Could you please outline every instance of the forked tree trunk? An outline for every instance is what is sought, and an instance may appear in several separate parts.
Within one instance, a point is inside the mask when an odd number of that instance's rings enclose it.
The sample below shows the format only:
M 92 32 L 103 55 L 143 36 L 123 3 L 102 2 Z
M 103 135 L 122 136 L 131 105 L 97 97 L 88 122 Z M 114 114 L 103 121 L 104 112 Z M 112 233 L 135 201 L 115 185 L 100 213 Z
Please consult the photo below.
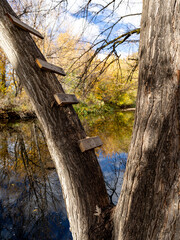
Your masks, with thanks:
M 180 208 L 179 204 L 180 192 L 180 129 L 180 93 L 178 69 L 180 70 L 180 31 L 179 15 L 180 11 L 180 2 L 173 0 L 144 0 L 141 33 L 139 89 L 138 93 L 136 114 L 133 137 L 130 149 L 126 172 L 120 198 L 114 213 L 114 240 L 179 240 L 180 232 Z M 5 16 L 5 12 L 13 13 L 5 0 L 0 1 L 0 43 L 14 67 L 26 90 L 30 96 L 45 132 L 50 152 L 55 162 L 63 190 L 69 218 L 74 239 L 82 240 L 91 239 L 110 239 L 110 227 L 102 220 L 103 213 L 99 219 L 94 214 L 96 205 L 103 209 L 108 208 L 109 203 L 103 180 L 102 174 L 93 151 L 81 153 L 77 145 L 78 140 L 85 137 L 84 131 L 72 107 L 60 108 L 51 105 L 54 93 L 63 91 L 54 74 L 41 71 L 35 64 L 35 57 L 43 58 L 29 35 L 13 26 Z M 109 220 L 109 209 L 104 214 L 104 220 Z M 107 229 L 107 235 L 103 236 L 103 229 Z M 95 223 L 100 223 L 96 229 Z M 92 235 L 92 228 L 96 234 Z
M 180 76 L 177 70 L 180 70 L 180 0 L 144 0 L 141 27 L 139 79 L 137 105 L 133 136 L 129 153 L 128 162 L 121 194 L 115 213 L 114 221 L 115 239 L 122 240 L 180 240 Z
M 86 134 L 72 106 L 64 107 L 59 107 L 55 104 L 52 106 L 54 99 L 54 94 L 64 92 L 54 73 L 41 70 L 37 65 L 35 61 L 36 58 L 45 59 L 28 33 L 14 26 L 9 20 L 6 13 L 16 16 L 9 5 L 6 0 L 0 0 L 0 45 L 6 54 L 9 60 L 13 66 L 21 82 L 29 96 L 34 106 L 37 115 L 43 127 L 46 137 L 49 150 L 56 167 L 61 184 L 71 229 L 74 240 L 99 239 L 96 237 L 97 229 L 95 232 L 94 228 L 97 227 L 97 222 L 103 226 L 103 220 L 94 215 L 96 211 L 96 206 L 106 212 L 109 207 L 109 201 L 102 173 L 93 149 L 83 153 L 79 150 L 78 140 L 85 138 Z M 108 229 L 101 229 L 105 236 L 111 234 Z

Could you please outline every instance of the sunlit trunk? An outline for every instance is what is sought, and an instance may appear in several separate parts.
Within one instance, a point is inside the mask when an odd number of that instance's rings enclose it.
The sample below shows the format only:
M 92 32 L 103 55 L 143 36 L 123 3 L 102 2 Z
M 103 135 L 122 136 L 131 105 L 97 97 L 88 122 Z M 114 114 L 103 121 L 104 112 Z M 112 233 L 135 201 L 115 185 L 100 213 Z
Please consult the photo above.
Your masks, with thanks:
M 137 105 L 133 136 L 130 148 L 126 172 L 120 198 L 115 213 L 115 240 L 168 240 L 172 239 L 176 240 L 180 239 L 180 133 L 180 76 L 178 72 L 180 69 L 180 1 L 172 0 L 145 0 L 143 6 L 143 12 L 141 26 L 140 55 L 139 80 Z
M 124 181 L 120 198 L 114 212 L 114 240 L 179 240 L 180 232 L 180 208 L 179 204 L 180 190 L 180 89 L 180 43 L 180 2 L 176 0 L 144 0 L 141 30 L 139 80 L 136 115 L 133 134 Z M 82 153 L 79 148 L 77 142 L 86 137 L 84 130 L 77 116 L 72 107 L 59 107 L 53 104 L 54 99 L 53 95 L 58 92 L 62 93 L 63 89 L 54 74 L 39 69 L 35 62 L 36 58 L 44 59 L 29 34 L 13 26 L 5 14 L 7 12 L 14 14 L 6 0 L 0 0 L 0 44 L 12 64 L 31 99 L 44 130 L 51 155 L 55 163 L 62 187 L 68 215 L 74 240 L 95 240 L 110 239 L 112 226 L 110 221 L 111 215 L 111 210 L 102 174 L 94 152 L 90 151 Z

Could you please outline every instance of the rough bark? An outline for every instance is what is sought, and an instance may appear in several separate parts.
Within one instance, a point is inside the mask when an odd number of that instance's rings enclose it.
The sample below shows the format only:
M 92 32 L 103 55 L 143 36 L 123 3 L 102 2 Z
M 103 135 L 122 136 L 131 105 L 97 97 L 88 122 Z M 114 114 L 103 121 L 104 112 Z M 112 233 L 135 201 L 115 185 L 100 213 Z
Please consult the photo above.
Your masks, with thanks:
M 180 80 L 177 72 L 180 68 L 180 0 L 143 0 L 143 12 L 141 26 L 139 81 L 136 114 L 133 135 L 128 160 L 126 172 L 120 198 L 115 211 L 114 221 L 115 239 L 124 240 L 180 240 Z
M 179 0 L 144 0 L 141 30 L 140 53 L 140 64 L 139 83 L 136 114 L 133 134 L 124 181 L 119 201 L 114 213 L 114 240 L 179 240 L 180 232 L 180 105 L 180 73 L 176 70 L 180 70 L 180 4 Z M 59 107 L 51 104 L 54 100 L 53 95 L 58 92 L 63 94 L 63 89 L 53 73 L 40 70 L 35 63 L 35 58 L 44 58 L 28 33 L 14 26 L 5 15 L 6 12 L 15 15 L 5 0 L 0 0 L 0 45 L 4 50 L 32 101 L 39 119 L 44 129 L 49 149 L 57 170 L 61 183 L 74 240 L 110 239 L 112 227 L 110 220 L 111 216 L 111 210 L 101 171 L 93 150 L 83 153 L 82 154 L 77 144 L 78 141 L 86 136 L 77 116 L 72 107 Z M 96 207 L 103 209 L 99 217 L 95 216 Z
M 93 149 L 82 153 L 78 146 L 78 140 L 85 138 L 86 134 L 72 106 L 60 107 L 55 104 L 52 106 L 54 99 L 54 94 L 64 92 L 54 73 L 41 70 L 37 65 L 35 61 L 36 57 L 44 60 L 44 58 L 31 37 L 30 34 L 13 25 L 5 14 L 9 13 L 16 16 L 9 5 L 6 0 L 0 0 L 0 45 L 6 54 L 9 60 L 13 66 L 21 82 L 29 96 L 34 106 L 37 115 L 43 127 L 46 137 L 49 150 L 56 167 L 59 178 L 62 186 L 64 198 L 70 223 L 73 239 L 82 240 L 90 239 L 88 235 L 92 235 L 91 239 L 96 239 L 93 233 L 97 222 L 100 218 L 94 215 L 97 206 L 103 210 L 109 208 L 109 201 L 104 182 L 102 173 Z M 104 234 L 110 236 L 109 229 L 105 229 Z M 102 233 L 102 237 L 97 239 L 104 239 Z

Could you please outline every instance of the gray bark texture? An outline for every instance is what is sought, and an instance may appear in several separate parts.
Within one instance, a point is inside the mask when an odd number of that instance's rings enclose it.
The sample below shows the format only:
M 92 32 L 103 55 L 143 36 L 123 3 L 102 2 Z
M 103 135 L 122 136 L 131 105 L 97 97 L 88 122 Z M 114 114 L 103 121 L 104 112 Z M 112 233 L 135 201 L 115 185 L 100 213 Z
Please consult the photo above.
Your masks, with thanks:
M 143 0 L 143 11 L 141 28 L 139 80 L 136 115 L 133 134 L 124 181 L 119 202 L 112 214 L 112 209 L 110 205 L 101 171 L 93 150 L 82 153 L 79 148 L 77 141 L 86 137 L 85 133 L 77 116 L 72 107 L 60 107 L 52 103 L 54 99 L 54 94 L 64 92 L 55 74 L 39 69 L 35 62 L 36 57 L 45 60 L 29 34 L 13 25 L 6 16 L 6 12 L 16 16 L 8 4 L 6 0 L 0 0 L 0 44 L 12 64 L 31 99 L 44 130 L 51 155 L 55 163 L 62 187 L 69 219 L 74 240 L 110 240 L 112 228 L 111 219 L 114 219 L 114 234 L 113 239 L 118 240 L 180 240 L 180 234 L 180 71 L 180 24 L 180 0 Z M 97 207 L 101 208 L 102 212 L 99 217 L 94 215 Z
M 4 51 L 15 70 L 21 82 L 29 96 L 35 109 L 38 118 L 41 123 L 45 133 L 49 150 L 56 167 L 57 172 L 61 183 L 68 216 L 70 223 L 70 227 L 74 240 L 99 239 L 104 239 L 103 234 L 110 240 L 111 230 L 109 234 L 109 228 L 102 230 L 103 222 L 109 224 L 108 219 L 104 219 L 94 215 L 96 211 L 96 206 L 101 209 L 102 213 L 109 211 L 109 201 L 102 173 L 93 149 L 82 153 L 78 145 L 78 141 L 86 137 L 85 132 L 72 106 L 67 106 L 61 107 L 52 103 L 54 100 L 54 94 L 59 93 L 64 93 L 62 88 L 54 73 L 48 72 L 39 68 L 36 63 L 35 59 L 38 58 L 45 60 L 43 56 L 37 47 L 29 33 L 13 25 L 13 24 L 6 15 L 7 12 L 17 17 L 6 0 L 0 0 L 0 46 Z M 102 231 L 102 237 L 96 237 L 95 234 L 98 234 L 97 224 Z
M 115 210 L 114 223 L 115 240 L 180 240 L 180 80 L 178 72 L 180 69 L 180 0 L 143 0 L 143 11 L 141 25 L 140 48 L 139 54 L 140 60 L 137 105 L 133 136 L 130 148 L 127 166 L 120 198 Z

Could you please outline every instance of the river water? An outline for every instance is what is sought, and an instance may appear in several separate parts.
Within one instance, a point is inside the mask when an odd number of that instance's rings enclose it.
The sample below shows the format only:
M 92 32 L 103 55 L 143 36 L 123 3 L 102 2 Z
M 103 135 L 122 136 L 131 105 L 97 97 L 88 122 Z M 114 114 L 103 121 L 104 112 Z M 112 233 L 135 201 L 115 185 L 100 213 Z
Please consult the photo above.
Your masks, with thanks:
M 15 122 L 1 121 L 0 124 L 0 240 L 28 240 L 32 239 L 39 240 L 65 240 L 72 239 L 69 229 L 69 225 L 62 195 L 61 188 L 55 168 L 48 151 L 43 133 L 37 120 L 31 121 L 23 121 Z M 114 204 L 116 204 L 120 191 L 123 179 L 123 174 L 125 169 L 128 149 L 130 143 L 134 116 L 134 112 L 117 112 L 112 114 L 93 116 L 88 116 L 81 119 L 88 136 L 99 136 L 103 142 L 102 148 L 96 149 L 96 153 L 103 172 L 110 199 Z

